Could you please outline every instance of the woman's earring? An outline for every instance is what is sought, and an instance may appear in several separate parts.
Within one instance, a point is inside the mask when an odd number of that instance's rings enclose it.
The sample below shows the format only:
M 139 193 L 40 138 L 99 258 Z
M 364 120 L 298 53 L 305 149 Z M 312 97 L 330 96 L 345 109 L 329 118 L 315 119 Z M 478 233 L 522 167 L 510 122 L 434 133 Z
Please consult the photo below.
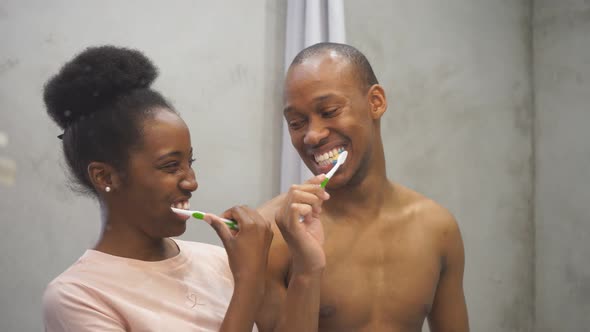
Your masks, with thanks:
M 105 190 L 107 193 L 111 191 L 111 189 L 108 185 L 106 188 L 105 186 Z

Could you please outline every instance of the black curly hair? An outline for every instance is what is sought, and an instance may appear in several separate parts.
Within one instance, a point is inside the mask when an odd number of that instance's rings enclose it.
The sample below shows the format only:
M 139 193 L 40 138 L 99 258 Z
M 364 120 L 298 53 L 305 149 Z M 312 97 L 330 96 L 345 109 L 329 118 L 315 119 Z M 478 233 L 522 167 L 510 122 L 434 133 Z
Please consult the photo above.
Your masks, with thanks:
M 141 146 L 142 140 L 142 123 L 156 109 L 165 109 L 175 112 L 171 104 L 159 93 L 149 88 L 159 73 L 151 61 L 139 51 L 111 46 L 89 47 L 63 66 L 59 72 L 46 83 L 44 90 L 44 101 L 49 115 L 64 131 L 62 138 L 63 150 L 68 165 L 80 190 L 86 192 L 96 193 L 89 177 L 87 169 L 90 162 L 97 161 L 108 163 L 124 174 L 130 151 Z

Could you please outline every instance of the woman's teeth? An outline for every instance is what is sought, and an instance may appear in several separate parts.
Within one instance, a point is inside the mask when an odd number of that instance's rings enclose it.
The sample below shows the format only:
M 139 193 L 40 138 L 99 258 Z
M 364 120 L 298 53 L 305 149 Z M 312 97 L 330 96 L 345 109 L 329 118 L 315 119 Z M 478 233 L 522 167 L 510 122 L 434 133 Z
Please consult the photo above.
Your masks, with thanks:
M 338 158 L 339 154 L 345 151 L 343 147 L 339 147 L 331 150 L 322 154 L 318 154 L 314 155 L 315 160 L 320 166 L 324 166 L 332 164 L 332 165 L 335 164 Z
M 173 203 L 171 206 L 171 207 L 181 209 L 187 210 L 190 209 L 190 205 L 188 201 L 180 201 L 182 202 Z

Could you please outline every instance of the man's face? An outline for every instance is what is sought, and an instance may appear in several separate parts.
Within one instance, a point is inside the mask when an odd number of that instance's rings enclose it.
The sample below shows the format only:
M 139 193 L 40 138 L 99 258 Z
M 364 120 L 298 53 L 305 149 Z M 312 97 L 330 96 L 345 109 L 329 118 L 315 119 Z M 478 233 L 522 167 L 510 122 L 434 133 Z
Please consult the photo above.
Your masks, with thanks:
M 145 120 L 143 124 L 143 140 L 141 148 L 131 152 L 129 158 L 125 183 L 121 191 L 124 201 L 124 205 L 131 211 L 137 211 L 133 220 L 137 221 L 136 228 L 154 238 L 168 237 L 181 235 L 186 229 L 186 217 L 182 217 L 172 212 L 169 207 L 173 206 L 182 208 L 191 196 L 191 192 L 197 189 L 197 184 L 194 172 L 191 167 L 193 155 L 188 128 L 179 116 L 168 110 L 156 110 L 153 116 Z
M 288 125 L 292 143 L 307 167 L 315 174 L 327 173 L 341 151 L 348 151 L 346 162 L 330 181 L 328 187 L 339 188 L 366 171 L 370 157 L 375 125 L 370 115 L 370 107 L 367 95 L 348 62 L 336 54 L 328 53 L 312 57 L 290 68 L 286 78 L 284 115 Z

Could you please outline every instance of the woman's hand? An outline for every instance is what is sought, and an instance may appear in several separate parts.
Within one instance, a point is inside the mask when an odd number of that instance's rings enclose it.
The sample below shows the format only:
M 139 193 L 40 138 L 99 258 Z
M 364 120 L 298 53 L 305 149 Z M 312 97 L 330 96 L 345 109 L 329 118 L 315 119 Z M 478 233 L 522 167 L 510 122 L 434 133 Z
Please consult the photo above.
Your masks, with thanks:
M 234 220 L 238 223 L 239 230 L 235 231 L 229 228 L 220 217 L 210 214 L 205 215 L 205 220 L 210 223 L 220 238 L 228 255 L 229 265 L 233 275 L 236 286 L 237 287 L 243 283 L 253 286 L 258 286 L 264 288 L 264 278 L 266 270 L 268 253 L 273 236 L 270 221 L 265 219 L 255 210 L 245 206 L 237 206 L 228 210 L 222 214 L 223 218 Z

